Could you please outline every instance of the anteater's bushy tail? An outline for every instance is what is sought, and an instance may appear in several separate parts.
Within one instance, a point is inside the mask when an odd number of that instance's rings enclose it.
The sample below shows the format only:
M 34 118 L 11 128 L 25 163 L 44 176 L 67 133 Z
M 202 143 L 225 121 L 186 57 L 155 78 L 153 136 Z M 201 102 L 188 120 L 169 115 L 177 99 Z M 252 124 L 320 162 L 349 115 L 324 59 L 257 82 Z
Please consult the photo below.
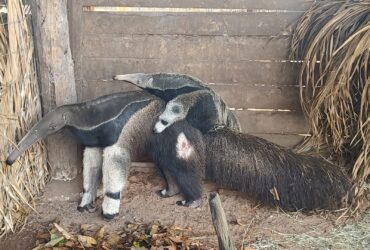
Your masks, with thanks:
M 265 204 L 277 205 L 286 210 L 302 210 L 306 211 L 316 209 L 334 209 L 343 205 L 343 201 L 350 196 L 351 183 L 347 176 L 337 167 L 323 159 L 296 154 L 290 150 L 284 148 L 258 137 L 239 133 L 226 128 L 207 133 L 204 138 L 207 150 L 207 177 L 222 187 L 244 192 Z

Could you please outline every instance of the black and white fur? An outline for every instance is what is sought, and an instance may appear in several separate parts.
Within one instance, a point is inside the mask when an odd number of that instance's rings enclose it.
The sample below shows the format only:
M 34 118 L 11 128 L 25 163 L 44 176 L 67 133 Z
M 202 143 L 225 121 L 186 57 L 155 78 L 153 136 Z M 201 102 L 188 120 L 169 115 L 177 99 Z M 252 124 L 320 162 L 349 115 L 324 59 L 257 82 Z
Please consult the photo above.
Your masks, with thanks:
M 309 211 L 315 209 L 336 209 L 346 204 L 352 197 L 350 181 L 342 170 L 330 163 L 322 159 L 296 154 L 290 150 L 260 138 L 225 128 L 218 129 L 204 134 L 191 126 L 185 120 L 174 123 L 160 134 L 153 136 L 150 145 L 155 145 L 150 152 L 154 161 L 164 174 L 168 183 L 168 187 L 160 193 L 162 197 L 168 197 L 180 192 L 184 194 L 185 200 L 177 203 L 181 205 L 195 207 L 201 205 L 202 190 L 201 183 L 202 179 L 213 181 L 221 187 L 243 192 L 266 205 L 276 205 L 286 210 L 298 210 Z
M 103 182 L 104 197 L 102 207 L 102 213 L 105 218 L 111 219 L 119 212 L 120 194 L 126 183 L 131 161 L 141 160 L 147 153 L 147 145 L 152 134 L 152 129 L 159 114 L 165 109 L 163 101 L 147 93 L 139 91 L 120 93 L 100 97 L 94 100 L 76 104 L 60 106 L 47 114 L 29 131 L 8 156 L 6 163 L 10 165 L 26 150 L 38 140 L 46 137 L 63 129 L 68 130 L 82 145 L 86 146 L 83 157 L 83 184 L 84 192 L 81 202 L 78 207 L 78 211 L 93 211 L 95 207 L 94 203 L 96 198 L 98 185 Z
M 150 74 L 138 73 L 136 74 L 116 75 L 112 79 L 129 82 L 159 97 L 167 103 L 167 110 L 171 110 L 166 117 L 167 120 L 162 119 L 160 124 L 156 124 L 155 128 L 157 132 L 161 132 L 173 123 L 178 120 L 186 118 L 191 125 L 199 129 L 204 133 L 218 127 L 227 127 L 240 132 L 240 126 L 238 121 L 233 113 L 229 109 L 223 100 L 210 88 L 200 80 L 192 76 L 183 74 L 165 73 L 154 73 Z M 171 113 L 176 113 L 171 120 Z M 191 103 L 193 105 L 187 105 Z
M 173 99 L 167 102 L 165 111 L 161 114 L 158 121 L 154 127 L 154 133 L 160 133 L 177 121 L 185 119 L 189 122 L 190 125 L 198 129 L 203 133 L 205 133 L 219 126 L 224 126 L 227 124 L 221 124 L 219 120 L 219 116 L 213 101 L 213 97 L 208 90 L 200 90 L 180 95 Z
M 150 150 L 148 150 L 153 161 L 163 174 L 167 182 L 167 188 L 160 191 L 157 193 L 162 197 L 170 197 L 181 192 L 184 194 L 186 200 L 176 203 L 180 205 L 196 207 L 200 205 L 202 191 L 201 182 L 202 179 L 205 175 L 205 170 L 206 158 L 205 160 L 206 150 L 205 145 L 202 139 L 202 135 L 200 131 L 192 127 L 186 122 L 179 122 L 167 130 L 160 134 L 153 134 L 149 144 Z
M 175 194 L 177 190 L 183 192 L 186 200 L 179 203 L 188 206 L 198 206 L 201 195 L 200 179 L 204 178 L 212 180 L 223 187 L 245 192 L 266 204 L 276 204 L 287 210 L 310 210 L 318 208 L 337 208 L 341 203 L 343 198 L 351 198 L 351 186 L 348 177 L 337 167 L 322 159 L 301 155 L 260 138 L 238 132 L 232 127 L 219 126 L 214 107 L 216 93 L 206 88 L 185 93 L 173 91 L 174 99 L 163 98 L 166 89 L 165 85 L 155 81 L 153 75 L 141 74 L 115 76 L 115 79 L 125 80 L 133 83 L 149 91 L 156 90 L 155 94 L 167 101 L 166 108 L 159 118 L 154 127 L 154 133 L 163 133 L 153 137 L 151 144 L 156 145 L 150 152 L 156 164 L 162 171 L 168 182 L 168 188 L 160 193 L 163 197 Z M 181 83 L 175 81 L 175 88 L 180 89 Z M 198 118 L 202 116 L 208 118 L 203 120 Z M 169 89 L 173 83 L 168 83 Z M 175 76 L 164 74 L 168 77 Z M 187 153 L 181 154 L 182 150 Z M 184 85 L 189 84 L 185 81 Z

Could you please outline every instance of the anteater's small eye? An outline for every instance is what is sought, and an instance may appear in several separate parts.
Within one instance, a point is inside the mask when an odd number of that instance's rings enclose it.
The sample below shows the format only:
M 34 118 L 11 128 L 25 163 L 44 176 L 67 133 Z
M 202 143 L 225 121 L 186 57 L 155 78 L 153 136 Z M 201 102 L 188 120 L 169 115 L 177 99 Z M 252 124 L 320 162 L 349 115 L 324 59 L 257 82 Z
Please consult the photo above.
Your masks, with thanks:
M 160 120 L 161 124 L 163 124 L 165 127 L 168 123 L 168 122 L 162 119 Z
M 173 113 L 178 114 L 180 113 L 180 107 L 177 105 L 172 107 L 172 111 Z

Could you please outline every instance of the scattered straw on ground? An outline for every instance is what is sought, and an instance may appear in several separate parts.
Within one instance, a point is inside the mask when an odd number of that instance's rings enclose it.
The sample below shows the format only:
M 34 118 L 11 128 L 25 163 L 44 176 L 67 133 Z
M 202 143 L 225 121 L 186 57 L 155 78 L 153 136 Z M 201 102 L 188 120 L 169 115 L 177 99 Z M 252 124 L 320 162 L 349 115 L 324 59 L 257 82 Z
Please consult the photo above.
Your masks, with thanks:
M 1 82 L 0 89 L 0 163 L 0 237 L 7 233 L 21 227 L 26 222 L 26 214 L 34 207 L 33 198 L 44 187 L 47 174 L 45 151 L 41 142 L 37 144 L 10 167 L 5 165 L 5 160 L 10 149 L 14 147 L 20 138 L 25 134 L 41 115 L 41 110 L 38 86 L 35 70 L 32 37 L 27 18 L 20 0 L 8 0 L 7 5 L 8 15 L 1 18 L 3 22 L 0 26 L 0 78 Z
M 329 248 L 336 249 L 367 249 L 370 245 L 370 214 L 366 214 L 364 218 L 360 220 L 356 223 L 346 225 L 335 230 L 331 232 L 326 235 L 313 231 L 311 235 L 306 234 L 296 235 L 292 235 L 286 237 L 295 243 L 297 247 L 301 247 L 315 249 Z
M 334 230 L 326 233 L 316 231 L 314 227 L 309 233 L 299 234 L 286 234 L 277 232 L 273 232 L 278 236 L 277 239 L 258 239 L 254 242 L 248 245 L 248 250 L 259 249 L 331 249 L 366 250 L 370 245 L 370 213 L 366 213 L 356 222 L 341 226 Z

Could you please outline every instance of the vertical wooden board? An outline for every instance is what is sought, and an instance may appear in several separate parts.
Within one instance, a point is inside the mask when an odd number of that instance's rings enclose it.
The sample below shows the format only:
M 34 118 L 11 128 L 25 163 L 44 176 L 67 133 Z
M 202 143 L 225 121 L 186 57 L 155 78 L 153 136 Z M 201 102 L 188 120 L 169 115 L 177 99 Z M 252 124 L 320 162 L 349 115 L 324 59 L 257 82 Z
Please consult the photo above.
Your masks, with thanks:
M 83 38 L 83 34 L 81 32 L 83 24 L 82 13 L 82 9 L 83 1 L 68 0 L 68 11 L 69 15 L 68 17 L 70 33 L 70 41 L 71 47 L 72 57 L 74 61 L 74 70 L 76 79 L 81 79 L 81 60 L 82 56 L 81 47 L 81 43 Z
M 82 47 L 84 57 L 103 58 L 131 58 L 154 59 L 164 59 L 171 58 L 175 55 L 178 60 L 182 62 L 217 61 L 223 61 L 227 58 L 232 58 L 233 61 L 249 59 L 250 60 L 288 60 L 288 55 L 289 39 L 286 37 L 278 39 L 259 37 L 232 37 L 210 36 L 164 36 L 160 35 L 126 36 L 126 35 L 117 37 L 109 36 L 85 35 Z
M 65 104 L 75 103 L 77 99 L 72 57 L 70 48 L 68 23 L 67 14 L 67 0 L 56 1 L 40 0 L 42 1 L 30 0 L 33 19 L 34 32 L 38 69 L 38 76 L 40 81 L 43 111 L 46 113 L 58 106 Z M 48 152 L 48 161 L 51 167 L 51 176 L 55 179 L 71 180 L 77 176 L 79 164 L 78 147 L 77 143 L 67 135 L 63 133 L 47 138 L 46 143 Z
M 91 5 L 102 6 L 121 6 L 152 7 L 165 7 L 192 8 L 236 8 L 255 9 L 278 10 L 282 10 L 301 11 L 305 10 L 309 8 L 313 2 L 313 0 L 226 0 L 228 1 L 222 0 L 164 0 L 78 0 L 87 6 Z
M 297 65 L 294 63 L 268 62 L 250 61 L 241 61 L 235 62 L 226 60 L 223 62 L 205 62 L 183 63 L 175 57 L 167 60 L 145 59 L 127 59 L 105 58 L 85 58 L 82 60 L 83 74 L 85 80 L 110 80 L 115 74 L 124 74 L 142 72 L 146 73 L 161 72 L 172 72 L 192 75 L 208 83 L 244 83 L 274 85 L 297 85 Z
M 235 14 L 202 14 L 184 13 L 171 14 L 149 13 L 134 14 L 94 12 L 84 12 L 83 16 L 85 24 L 83 28 L 83 33 L 92 35 L 103 34 L 126 34 L 145 35 L 145 34 L 168 35 L 183 35 L 192 36 L 196 35 L 211 36 L 273 36 L 291 33 L 291 26 L 303 14 L 299 12 L 279 13 L 257 13 Z

